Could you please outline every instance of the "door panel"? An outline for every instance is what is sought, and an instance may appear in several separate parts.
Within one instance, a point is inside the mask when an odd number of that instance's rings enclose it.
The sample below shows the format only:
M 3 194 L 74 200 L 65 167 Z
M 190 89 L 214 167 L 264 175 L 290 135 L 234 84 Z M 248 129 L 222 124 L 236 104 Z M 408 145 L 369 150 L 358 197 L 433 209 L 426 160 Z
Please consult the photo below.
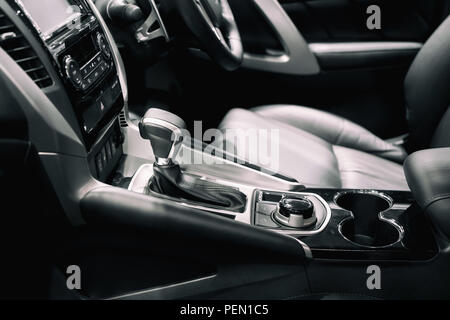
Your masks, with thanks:
M 444 17 L 446 1 L 400 0 L 355 0 L 351 1 L 345 0 L 280 0 L 282 6 L 308 42 L 357 41 L 413 41 L 424 42 Z M 368 16 L 365 11 L 369 5 L 380 5 L 382 16 L 382 29 L 374 32 L 366 28 L 366 20 Z

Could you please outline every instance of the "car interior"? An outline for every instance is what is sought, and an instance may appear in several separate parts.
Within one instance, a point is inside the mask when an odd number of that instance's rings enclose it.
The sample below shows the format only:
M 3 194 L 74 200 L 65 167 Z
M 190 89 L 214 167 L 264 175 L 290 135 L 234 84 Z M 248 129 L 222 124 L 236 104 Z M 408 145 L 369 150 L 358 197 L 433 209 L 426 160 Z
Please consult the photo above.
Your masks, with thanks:
M 100 300 L 259 299 L 263 300 L 450 299 L 450 0 L 0 0 L 0 183 L 2 206 L 2 299 Z M 381 289 L 369 285 L 370 266 L 377 266 L 381 273 Z M 71 288 L 68 283 L 74 265 L 81 271 L 80 285 Z M 373 8 L 380 8 L 381 26 L 368 27 Z

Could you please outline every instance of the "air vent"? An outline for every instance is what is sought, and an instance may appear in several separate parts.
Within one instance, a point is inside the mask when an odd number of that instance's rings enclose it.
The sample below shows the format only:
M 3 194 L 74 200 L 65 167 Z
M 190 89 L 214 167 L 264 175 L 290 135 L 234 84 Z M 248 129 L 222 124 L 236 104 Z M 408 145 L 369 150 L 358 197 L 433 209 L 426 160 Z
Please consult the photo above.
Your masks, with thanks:
M 128 125 L 126 119 L 125 112 L 123 111 L 121 111 L 119 117 L 119 122 L 121 127 L 123 128 L 128 127 Z
M 0 47 L 8 53 L 20 66 L 40 88 L 45 88 L 51 86 L 53 82 L 47 71 L 38 57 L 36 53 L 23 35 L 19 30 L 0 8 Z

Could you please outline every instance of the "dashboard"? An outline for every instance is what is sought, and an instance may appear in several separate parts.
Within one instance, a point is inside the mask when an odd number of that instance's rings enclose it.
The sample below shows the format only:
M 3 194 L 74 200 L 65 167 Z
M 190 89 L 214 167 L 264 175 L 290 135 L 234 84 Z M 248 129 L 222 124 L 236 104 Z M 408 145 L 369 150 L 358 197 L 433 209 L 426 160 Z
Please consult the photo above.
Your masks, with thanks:
M 110 42 L 91 2 L 84 0 L 10 0 L 0 2 L 0 46 L 32 79 L 47 96 L 62 114 L 79 138 L 84 146 L 92 176 L 102 181 L 110 175 L 114 166 L 119 160 L 122 154 L 123 137 L 119 125 L 118 116 L 125 106 L 123 82 L 118 71 L 117 61 Z

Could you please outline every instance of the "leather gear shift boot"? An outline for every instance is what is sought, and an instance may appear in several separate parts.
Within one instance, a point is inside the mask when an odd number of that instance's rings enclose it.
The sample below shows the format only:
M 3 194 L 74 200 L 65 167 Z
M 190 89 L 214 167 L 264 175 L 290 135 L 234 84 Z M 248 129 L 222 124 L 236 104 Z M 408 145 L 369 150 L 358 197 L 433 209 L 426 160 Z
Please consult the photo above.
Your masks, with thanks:
M 175 198 L 179 198 L 215 207 L 222 210 L 227 210 L 237 212 L 244 212 L 246 205 L 246 195 L 234 188 L 226 186 L 200 179 L 196 176 L 182 172 L 178 164 L 160 165 L 154 164 L 154 173 L 149 186 L 152 191 Z

